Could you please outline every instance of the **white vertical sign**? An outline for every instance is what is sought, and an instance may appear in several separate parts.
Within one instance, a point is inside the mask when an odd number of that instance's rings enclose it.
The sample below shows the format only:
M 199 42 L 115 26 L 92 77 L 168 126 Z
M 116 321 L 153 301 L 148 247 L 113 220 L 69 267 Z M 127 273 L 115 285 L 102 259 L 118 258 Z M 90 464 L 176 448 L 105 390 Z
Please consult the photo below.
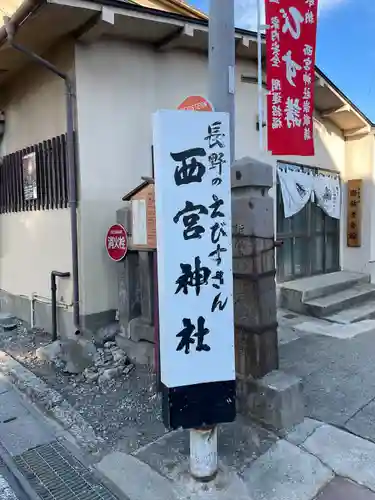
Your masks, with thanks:
M 155 113 L 153 127 L 157 237 L 161 382 L 169 388 L 204 383 L 235 380 L 233 294 L 231 222 L 231 189 L 230 172 L 229 117 L 228 113 L 162 110 Z

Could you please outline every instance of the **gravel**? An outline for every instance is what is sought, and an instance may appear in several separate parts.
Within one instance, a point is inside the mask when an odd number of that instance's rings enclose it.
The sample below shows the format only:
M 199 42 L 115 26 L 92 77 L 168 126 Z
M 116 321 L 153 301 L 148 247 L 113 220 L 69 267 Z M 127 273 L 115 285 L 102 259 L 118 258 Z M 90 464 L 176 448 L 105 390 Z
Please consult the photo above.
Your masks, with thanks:
M 50 343 L 51 339 L 50 335 L 39 329 L 28 329 L 26 325 L 19 321 L 18 327 L 10 331 L 0 329 L 0 348 L 9 354 L 62 395 L 82 416 L 93 428 L 96 434 L 104 440 L 103 451 L 114 450 L 130 453 L 153 441 L 167 432 L 162 422 L 161 415 L 161 400 L 155 389 L 155 375 L 146 367 L 137 366 L 120 378 L 111 380 L 107 384 L 99 385 L 96 381 L 90 382 L 86 380 L 83 375 L 67 375 L 53 365 L 37 358 L 35 353 L 37 348 Z

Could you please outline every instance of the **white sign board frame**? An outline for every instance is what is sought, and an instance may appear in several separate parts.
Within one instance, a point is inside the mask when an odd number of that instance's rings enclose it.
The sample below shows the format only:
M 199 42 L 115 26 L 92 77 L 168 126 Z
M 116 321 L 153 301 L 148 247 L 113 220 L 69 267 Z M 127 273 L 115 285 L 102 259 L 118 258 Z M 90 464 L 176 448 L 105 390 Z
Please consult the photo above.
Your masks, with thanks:
M 162 110 L 154 114 L 153 130 L 158 270 L 160 353 L 160 381 L 168 388 L 235 380 L 234 331 L 232 255 L 230 155 L 229 140 L 229 117 L 227 113 Z M 189 203 L 198 208 L 188 211 Z

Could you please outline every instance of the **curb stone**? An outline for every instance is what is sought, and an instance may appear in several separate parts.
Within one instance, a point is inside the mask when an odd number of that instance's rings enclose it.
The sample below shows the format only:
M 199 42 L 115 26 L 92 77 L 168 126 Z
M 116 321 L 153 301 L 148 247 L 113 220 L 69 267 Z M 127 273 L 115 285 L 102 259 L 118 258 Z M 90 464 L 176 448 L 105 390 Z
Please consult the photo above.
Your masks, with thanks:
M 64 429 L 72 434 L 82 448 L 89 453 L 94 453 L 98 452 L 98 443 L 104 442 L 102 438 L 97 437 L 92 427 L 84 419 L 58 392 L 51 388 L 42 380 L 4 351 L 0 351 L 0 370 L 4 375 L 8 376 L 15 387 L 28 396 L 30 400 L 46 411 L 48 415 L 56 420 Z

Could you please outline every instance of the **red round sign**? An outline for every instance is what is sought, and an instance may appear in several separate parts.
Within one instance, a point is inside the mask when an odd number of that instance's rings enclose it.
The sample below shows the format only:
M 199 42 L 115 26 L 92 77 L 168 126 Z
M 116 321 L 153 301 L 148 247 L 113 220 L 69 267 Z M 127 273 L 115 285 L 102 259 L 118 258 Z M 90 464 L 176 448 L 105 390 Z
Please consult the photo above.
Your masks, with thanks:
M 113 224 L 109 229 L 106 236 L 105 243 L 108 255 L 113 260 L 117 262 L 122 260 L 126 254 L 128 249 L 127 244 L 127 233 L 124 227 L 120 224 Z

